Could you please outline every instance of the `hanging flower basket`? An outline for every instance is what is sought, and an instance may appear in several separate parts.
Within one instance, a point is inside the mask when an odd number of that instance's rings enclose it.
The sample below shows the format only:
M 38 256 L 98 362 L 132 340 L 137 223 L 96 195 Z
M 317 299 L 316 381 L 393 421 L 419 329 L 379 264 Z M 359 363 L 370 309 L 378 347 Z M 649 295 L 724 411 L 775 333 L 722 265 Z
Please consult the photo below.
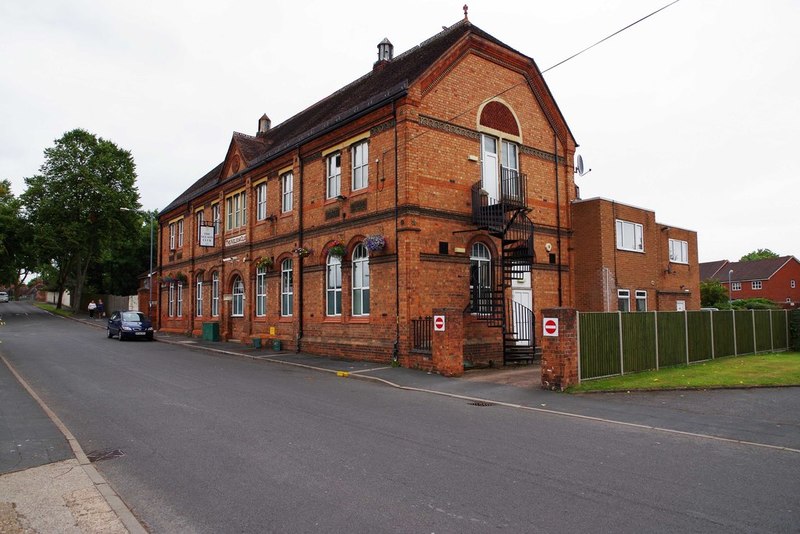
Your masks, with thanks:
M 274 261 L 273 257 L 263 257 L 256 262 L 256 267 L 260 269 L 262 268 L 267 270 L 271 270 L 274 266 Z
M 368 251 L 373 252 L 382 250 L 385 247 L 386 243 L 384 236 L 376 234 L 366 236 L 362 242 L 362 244 L 366 247 Z
M 187 276 L 183 273 L 182 272 L 178 272 L 175 276 L 175 281 L 182 283 L 182 284 L 186 284 L 188 280 Z
M 293 252 L 297 255 L 302 258 L 307 257 L 311 254 L 311 250 L 302 246 L 300 247 L 295 248 Z
M 334 241 L 332 245 L 328 249 L 328 254 L 333 257 L 340 258 L 344 257 L 346 250 L 345 246 L 339 241 Z

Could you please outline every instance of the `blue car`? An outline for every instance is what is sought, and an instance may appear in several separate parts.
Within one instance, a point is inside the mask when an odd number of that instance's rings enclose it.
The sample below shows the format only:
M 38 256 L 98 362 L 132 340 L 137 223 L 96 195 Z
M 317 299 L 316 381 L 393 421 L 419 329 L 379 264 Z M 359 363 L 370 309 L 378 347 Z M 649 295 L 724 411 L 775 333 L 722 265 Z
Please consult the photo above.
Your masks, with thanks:
M 127 338 L 132 339 L 145 339 L 149 341 L 153 341 L 153 329 L 151 321 L 142 313 L 138 311 L 114 311 L 108 319 L 107 330 L 107 337 L 110 338 L 117 336 L 121 342 Z

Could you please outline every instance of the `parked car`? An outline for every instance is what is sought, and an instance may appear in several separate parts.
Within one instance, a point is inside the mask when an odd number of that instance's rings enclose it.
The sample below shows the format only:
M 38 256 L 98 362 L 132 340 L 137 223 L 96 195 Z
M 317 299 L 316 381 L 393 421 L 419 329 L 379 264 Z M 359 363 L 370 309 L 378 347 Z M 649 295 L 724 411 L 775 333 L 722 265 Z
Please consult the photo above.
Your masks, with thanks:
M 107 337 L 111 338 L 118 335 L 120 342 L 127 338 L 133 339 L 142 338 L 153 341 L 153 329 L 151 321 L 142 312 L 130 310 L 132 311 L 114 311 L 108 319 L 107 330 Z
M 9 296 L 7 292 L 0 292 L 0 302 L 9 302 Z

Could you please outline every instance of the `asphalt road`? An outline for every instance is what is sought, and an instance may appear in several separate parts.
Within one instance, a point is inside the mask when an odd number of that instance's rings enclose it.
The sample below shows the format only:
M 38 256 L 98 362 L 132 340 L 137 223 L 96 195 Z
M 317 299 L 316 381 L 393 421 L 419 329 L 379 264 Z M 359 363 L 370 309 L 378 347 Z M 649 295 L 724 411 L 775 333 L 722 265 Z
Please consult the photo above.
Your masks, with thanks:
M 800 524 L 800 453 L 746 445 L 497 406 L 475 406 L 463 400 L 398 389 L 270 363 L 218 356 L 161 343 L 108 341 L 104 331 L 37 312 L 21 303 L 0 306 L 6 325 L 0 328 L 0 352 L 18 370 L 78 439 L 85 452 L 120 449 L 125 455 L 94 464 L 152 532 L 567 532 L 797 532 Z M 580 401 L 601 413 L 604 395 Z M 636 411 L 647 411 L 648 402 L 638 401 Z

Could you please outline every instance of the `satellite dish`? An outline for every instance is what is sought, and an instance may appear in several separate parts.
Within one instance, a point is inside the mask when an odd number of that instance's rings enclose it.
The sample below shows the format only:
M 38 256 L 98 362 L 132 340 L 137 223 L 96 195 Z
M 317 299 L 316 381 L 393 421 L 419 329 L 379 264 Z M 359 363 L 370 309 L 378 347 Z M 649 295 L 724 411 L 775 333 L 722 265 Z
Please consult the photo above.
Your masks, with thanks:
M 591 169 L 584 171 L 584 164 L 583 159 L 581 155 L 577 155 L 576 157 L 575 168 L 575 173 L 576 173 L 580 176 L 582 176 L 591 172 Z

